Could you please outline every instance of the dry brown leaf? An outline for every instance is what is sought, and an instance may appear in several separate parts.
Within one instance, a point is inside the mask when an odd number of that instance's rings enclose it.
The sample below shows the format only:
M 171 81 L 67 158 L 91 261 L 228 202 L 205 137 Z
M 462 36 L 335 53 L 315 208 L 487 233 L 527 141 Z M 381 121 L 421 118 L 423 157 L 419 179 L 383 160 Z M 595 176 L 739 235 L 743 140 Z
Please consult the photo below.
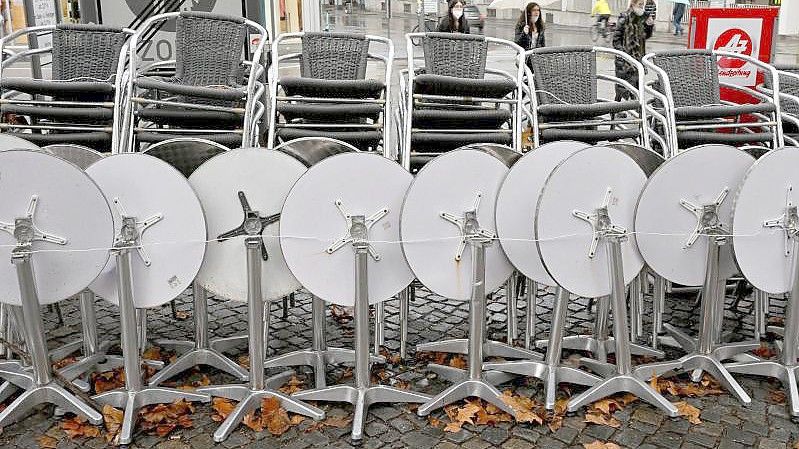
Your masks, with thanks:
M 247 369 L 250 369 L 250 365 L 249 356 L 245 355 L 243 355 L 238 357 L 237 362 L 238 364 Z
M 606 443 L 599 441 L 595 441 L 590 443 L 583 443 L 584 449 L 621 449 L 619 445 L 610 442 Z
M 785 404 L 787 400 L 786 393 L 782 390 L 771 390 L 768 396 L 769 401 L 774 404 Z
M 589 410 L 596 410 L 606 415 L 610 415 L 616 411 L 623 409 L 623 404 L 618 400 L 614 397 L 610 397 L 595 402 L 591 404 Z
M 217 397 L 212 398 L 212 408 L 215 412 L 212 416 L 212 420 L 217 422 L 221 422 L 225 420 L 230 413 L 235 409 L 235 404 L 230 400 L 225 398 Z
M 346 309 L 348 308 L 343 307 L 333 304 L 331 307 L 331 316 L 336 320 L 338 324 L 344 324 L 349 322 L 353 320 L 353 315 Z
M 86 419 L 80 416 L 76 416 L 71 418 L 63 420 L 60 424 L 60 427 L 68 437 L 73 439 L 76 438 L 87 437 L 92 438 L 101 436 L 99 427 L 89 424 Z
M 700 410 L 684 401 L 673 403 L 677 408 L 680 415 L 686 417 L 690 423 L 695 424 L 701 424 L 702 422 L 699 418 L 700 414 Z
M 766 359 L 770 359 L 776 357 L 776 352 L 767 345 L 765 343 L 761 343 L 760 347 L 752 351 L 755 355 L 761 358 Z
M 305 417 L 301 415 L 294 414 L 290 416 L 290 424 L 293 426 L 299 425 L 301 423 L 305 420 Z
M 403 361 L 399 353 L 392 355 L 386 347 L 381 346 L 380 351 L 379 350 L 380 355 L 384 357 L 387 362 L 393 365 L 398 365 Z
M 109 371 L 92 374 L 92 383 L 94 387 L 94 392 L 98 394 L 120 388 L 125 387 L 125 376 L 123 367 L 119 367 L 119 368 Z
M 456 421 L 463 423 L 475 424 L 473 419 L 481 408 L 481 405 L 473 402 L 468 402 L 465 406 L 459 408 L 458 413 L 456 417 Z
M 454 421 L 449 423 L 443 428 L 444 432 L 447 432 L 456 433 L 461 431 L 463 423 L 461 422 Z
M 449 366 L 460 369 L 466 369 L 467 365 L 467 361 L 465 357 L 464 356 L 459 354 L 456 354 L 452 356 L 452 357 L 449 361 Z
M 346 367 L 339 377 L 338 379 L 338 383 L 340 383 L 343 381 L 353 377 L 353 368 L 351 367 Z
M 115 408 L 107 404 L 102 408 L 102 413 L 105 427 L 107 432 L 106 437 L 107 442 L 117 441 L 124 416 L 124 411 Z
M 428 421 L 431 426 L 435 428 L 440 428 L 443 424 L 441 420 L 433 416 L 429 415 L 428 417 Z
M 189 315 L 188 312 L 184 311 L 177 311 L 175 314 L 175 318 L 180 321 L 184 321 L 184 320 L 188 319 Z
M 597 410 L 589 410 L 585 416 L 585 422 L 590 423 L 617 428 L 621 427 L 621 422 L 613 416 L 604 414 Z
M 44 435 L 37 438 L 37 441 L 41 449 L 56 449 L 58 442 L 55 438 L 45 435 Z
M 55 370 L 59 370 L 77 361 L 77 357 L 71 356 L 63 359 L 59 360 L 54 363 L 53 364 L 53 369 Z
M 164 437 L 177 428 L 189 428 L 193 426 L 193 421 L 190 416 L 195 411 L 194 404 L 182 399 L 169 404 L 159 404 L 143 407 L 139 413 L 141 429 L 151 434 L 154 434 L 160 437 Z
M 530 398 L 515 395 L 507 389 L 502 395 L 501 398 L 505 404 L 509 406 L 513 411 L 517 422 L 523 422 L 543 424 L 544 418 L 534 410 L 538 405 Z
M 283 386 L 279 388 L 279 391 L 287 395 L 290 395 L 294 393 L 302 390 L 305 382 L 301 379 L 295 375 L 292 375 L 290 379 Z
M 330 416 L 323 421 L 313 422 L 304 432 L 309 432 L 313 431 L 322 430 L 326 427 L 341 428 L 347 427 L 352 420 L 352 418 L 344 416 Z
M 246 426 L 252 430 L 256 432 L 262 432 L 264 428 L 262 421 L 258 415 L 254 412 L 250 412 L 244 416 L 242 423 Z

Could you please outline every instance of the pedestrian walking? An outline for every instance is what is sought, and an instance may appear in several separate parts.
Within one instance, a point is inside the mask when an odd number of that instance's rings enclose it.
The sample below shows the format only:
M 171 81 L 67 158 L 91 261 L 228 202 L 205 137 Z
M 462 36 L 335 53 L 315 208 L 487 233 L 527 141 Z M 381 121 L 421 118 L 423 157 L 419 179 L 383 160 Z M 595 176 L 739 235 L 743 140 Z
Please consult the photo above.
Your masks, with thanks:
M 538 48 L 545 47 L 545 33 L 544 35 L 545 26 L 541 16 L 541 8 L 537 3 L 532 2 L 527 4 L 526 8 L 522 12 L 517 22 L 515 30 L 515 43 L 527 50 Z
M 677 2 L 675 2 L 673 9 L 673 18 L 674 32 L 675 36 L 684 34 L 682 23 L 681 23 L 685 13 L 686 9 L 686 4 Z
M 613 47 L 628 54 L 639 62 L 646 53 L 646 40 L 651 37 L 654 23 L 654 19 L 645 13 L 645 0 L 631 0 L 628 9 L 620 14 L 613 40 Z M 624 60 L 616 57 L 615 62 L 616 76 L 634 85 L 638 84 L 638 77 L 637 70 Z M 616 100 L 618 101 L 632 97 L 632 93 L 622 86 L 616 84 Z
M 470 26 L 464 14 L 464 2 L 460 0 L 449 0 L 447 15 L 440 20 L 437 31 L 442 32 L 449 32 L 470 33 Z

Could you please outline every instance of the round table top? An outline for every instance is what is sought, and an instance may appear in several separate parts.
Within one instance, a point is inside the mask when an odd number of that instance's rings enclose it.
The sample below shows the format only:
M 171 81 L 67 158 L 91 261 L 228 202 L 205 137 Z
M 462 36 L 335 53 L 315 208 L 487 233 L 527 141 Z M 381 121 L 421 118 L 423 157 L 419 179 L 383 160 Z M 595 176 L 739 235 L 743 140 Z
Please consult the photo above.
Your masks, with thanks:
M 71 297 L 84 289 L 95 279 L 106 264 L 114 238 L 114 225 L 109 205 L 97 184 L 75 165 L 62 159 L 40 151 L 22 150 L 0 151 L 0 222 L 12 233 L 16 218 L 25 218 L 35 197 L 35 204 L 32 215 L 33 225 L 46 235 L 67 241 L 61 245 L 59 240 L 46 241 L 34 240 L 31 246 L 35 253 L 31 255 L 40 304 L 49 304 Z M 21 306 L 20 292 L 15 268 L 11 263 L 11 253 L 18 240 L 6 230 L 0 230 L 0 302 Z
M 283 206 L 280 224 L 280 242 L 287 265 L 302 285 L 314 295 L 328 302 L 346 306 L 353 305 L 355 300 L 355 252 L 351 242 L 334 245 L 349 235 L 348 224 L 344 214 L 377 218 L 369 229 L 368 236 L 373 254 L 368 257 L 368 293 L 370 303 L 376 303 L 392 297 L 409 285 L 413 278 L 400 246 L 399 220 L 404 195 L 413 177 L 395 162 L 373 153 L 355 153 L 351 152 L 331 156 L 312 166 L 297 182 L 289 193 Z
M 140 153 L 123 153 L 105 157 L 88 167 L 86 171 L 98 184 L 109 200 L 114 215 L 117 236 L 122 224 L 120 208 L 128 215 L 136 218 L 137 223 L 156 222 L 140 232 L 141 251 L 134 250 L 132 256 L 132 277 L 134 304 L 136 308 L 147 308 L 159 306 L 176 298 L 192 283 L 199 270 L 205 252 L 206 226 L 202 208 L 198 199 L 185 177 L 173 167 L 160 159 Z M 113 303 L 118 304 L 116 259 L 112 257 L 103 271 L 90 287 L 96 294 Z
M 0 151 L 16 149 L 23 150 L 27 149 L 28 150 L 42 151 L 49 152 L 49 150 L 43 148 L 23 138 L 7 133 L 0 133 Z
M 76 165 L 85 170 L 88 166 L 101 159 L 105 156 L 104 154 L 85 146 L 73 144 L 55 144 L 44 147 L 43 149 L 48 151 L 55 155 Z
M 708 238 L 700 235 L 693 244 L 687 245 L 699 222 L 698 217 L 681 204 L 681 199 L 699 207 L 715 203 L 720 194 L 726 189 L 728 193 L 718 209 L 718 217 L 729 233 L 730 229 L 733 198 L 746 172 L 754 161 L 753 157 L 737 148 L 725 145 L 712 144 L 698 146 L 681 152 L 661 165 L 649 179 L 640 197 L 636 212 L 635 225 L 639 248 L 646 262 L 656 273 L 673 282 L 688 286 L 701 286 L 705 279 Z M 730 250 L 731 245 L 725 245 L 721 247 L 720 276 L 723 280 L 738 272 Z
M 593 228 L 589 222 L 574 215 L 575 210 L 593 216 L 597 209 L 606 206 L 611 223 L 622 228 L 620 232 L 633 230 L 633 221 L 636 201 L 646 180 L 646 176 L 636 161 L 620 150 L 609 147 L 595 146 L 578 151 L 561 162 L 552 172 L 545 184 L 539 200 L 536 218 L 536 236 L 540 253 L 545 267 L 557 284 L 573 294 L 585 297 L 599 297 L 611 294 L 608 253 L 604 237 L 598 240 L 594 255 L 590 256 L 593 237 Z M 643 261 L 637 249 L 635 235 L 631 233 L 621 244 L 622 259 L 625 284 L 630 283 L 643 267 Z
M 744 276 L 757 288 L 772 294 L 780 294 L 791 291 L 793 284 L 793 274 L 792 265 L 794 257 L 793 239 L 786 240 L 787 234 L 782 226 L 789 203 L 794 207 L 799 205 L 799 148 L 788 147 L 783 149 L 771 151 L 759 158 L 748 170 L 735 198 L 732 228 L 733 238 L 733 251 L 737 262 Z M 769 226 L 765 226 L 765 221 L 777 221 Z
M 563 140 L 545 144 L 527 153 L 513 165 L 499 190 L 496 202 L 496 221 L 497 231 L 502 247 L 510 261 L 517 270 L 535 282 L 549 286 L 556 286 L 555 282 L 546 270 L 541 259 L 535 239 L 535 216 L 539 197 L 546 181 L 551 172 L 561 161 L 589 145 L 581 142 Z
M 251 210 L 257 212 L 260 217 L 265 218 L 279 214 L 290 189 L 307 170 L 306 166 L 297 159 L 279 151 L 256 148 L 230 150 L 216 156 L 204 163 L 190 176 L 189 181 L 199 199 L 205 213 L 207 228 L 208 245 L 202 267 L 197 277 L 198 282 L 207 290 L 220 297 L 240 301 L 247 301 L 247 286 L 246 249 L 243 235 L 220 241 L 211 241 L 223 234 L 238 228 L 243 224 L 245 215 L 238 193 L 243 192 Z M 265 226 L 262 232 L 264 246 L 268 259 L 261 264 L 262 294 L 265 300 L 274 300 L 293 292 L 302 287 L 286 265 L 278 238 L 280 226 L 280 220 L 275 220 Z
M 480 198 L 476 213 L 480 228 L 492 235 L 496 234 L 495 215 L 495 206 L 498 191 L 510 168 L 507 161 L 499 158 L 491 152 L 480 149 L 459 149 L 441 155 L 427 163 L 417 174 L 406 195 L 401 216 L 401 232 L 403 250 L 416 277 L 433 292 L 447 298 L 466 301 L 470 299 L 472 286 L 472 258 L 469 246 L 462 248 L 460 259 L 456 258 L 462 242 L 462 233 L 457 225 L 442 218 L 441 213 L 447 213 L 462 219 L 467 211 L 473 210 L 479 194 Z M 510 276 L 514 270 L 501 246 L 496 242 L 486 248 L 485 271 L 485 291 L 489 292 L 497 290 Z

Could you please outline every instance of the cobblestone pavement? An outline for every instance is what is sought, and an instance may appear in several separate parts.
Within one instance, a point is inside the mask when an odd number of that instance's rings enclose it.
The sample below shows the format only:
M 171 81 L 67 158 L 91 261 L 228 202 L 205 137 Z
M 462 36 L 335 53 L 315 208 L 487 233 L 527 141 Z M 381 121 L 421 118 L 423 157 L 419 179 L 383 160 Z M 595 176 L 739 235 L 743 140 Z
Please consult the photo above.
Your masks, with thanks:
M 779 383 L 739 376 L 744 387 L 753 396 L 753 403 L 745 408 L 727 394 L 686 400 L 701 410 L 701 424 L 693 425 L 683 418 L 669 418 L 648 405 L 636 402 L 615 413 L 622 426 L 618 428 L 585 423 L 583 411 L 565 418 L 563 427 L 553 433 L 547 426 L 503 423 L 493 426 L 474 426 L 467 424 L 459 433 L 447 433 L 430 425 L 427 418 L 418 418 L 408 405 L 386 405 L 373 407 L 366 425 L 363 448 L 465 448 L 469 449 L 542 447 L 547 448 L 578 447 L 594 441 L 614 442 L 623 447 L 644 448 L 666 447 L 670 449 L 708 447 L 731 448 L 757 447 L 766 449 L 791 447 L 799 438 L 799 427 L 791 421 L 785 404 L 774 400 L 773 391 L 780 389 Z M 199 406 L 193 416 L 194 425 L 191 429 L 177 430 L 164 439 L 139 432 L 131 448 L 169 449 L 222 447 L 227 448 L 263 448 L 349 447 L 349 428 L 335 428 L 307 431 L 312 422 L 307 420 L 278 438 L 240 427 L 227 441 L 216 447 L 211 436 L 218 424 L 211 420 L 210 406 Z M 418 343 L 466 336 L 468 325 L 468 304 L 443 299 L 420 288 L 410 311 L 409 337 L 411 348 Z M 37 448 L 37 437 L 46 434 L 58 440 L 57 449 L 105 447 L 103 438 L 70 440 L 59 428 L 49 409 L 42 409 L 17 424 L 9 426 L 0 435 L 0 448 Z M 275 354 L 310 346 L 310 296 L 301 292 L 285 319 L 277 302 L 272 307 L 273 330 L 270 347 Z M 173 320 L 168 306 L 148 311 L 150 338 L 189 338 L 191 333 L 191 292 L 187 291 L 178 301 L 178 310 L 189 316 L 181 321 Z M 246 307 L 242 304 L 218 301 L 212 297 L 209 302 L 211 334 L 218 338 L 246 332 Z M 409 382 L 412 389 L 430 393 L 441 391 L 446 385 L 425 371 L 412 350 L 405 365 L 388 365 L 389 383 L 399 380 Z M 54 312 L 44 313 L 50 344 L 53 348 L 78 336 L 80 326 L 76 300 L 63 302 L 64 326 L 58 326 Z M 752 322 L 750 297 L 733 304 L 734 297 L 729 296 L 725 326 L 731 339 L 751 338 Z M 678 326 L 695 328 L 698 318 L 692 295 L 668 296 L 666 320 Z M 500 290 L 488 304 L 488 331 L 493 339 L 503 339 L 505 335 L 505 298 Z M 591 314 L 586 299 L 576 298 L 570 304 L 569 328 L 571 333 L 584 332 L 590 325 Z M 103 301 L 98 301 L 98 332 L 107 338 L 119 332 L 117 310 Z M 331 345 L 348 347 L 352 344 L 352 322 L 341 323 L 328 313 L 328 340 Z M 399 349 L 396 300 L 386 302 L 388 319 L 385 346 L 393 354 Z M 540 290 L 537 311 L 539 337 L 546 337 L 554 292 Z M 509 386 L 519 394 L 541 399 L 540 383 L 519 379 Z M 348 405 L 322 405 L 329 416 L 345 416 L 352 410 Z M 772 317 L 782 315 L 784 298 L 773 298 L 771 302 Z M 331 368 L 327 374 L 331 383 L 341 377 L 341 368 Z M 214 382 L 232 380 L 206 369 Z M 649 330 L 649 299 L 647 295 L 644 330 Z M 524 304 L 520 304 L 520 323 L 525 315 Z M 668 357 L 679 356 L 677 352 L 668 349 Z M 440 410 L 433 415 L 447 421 Z

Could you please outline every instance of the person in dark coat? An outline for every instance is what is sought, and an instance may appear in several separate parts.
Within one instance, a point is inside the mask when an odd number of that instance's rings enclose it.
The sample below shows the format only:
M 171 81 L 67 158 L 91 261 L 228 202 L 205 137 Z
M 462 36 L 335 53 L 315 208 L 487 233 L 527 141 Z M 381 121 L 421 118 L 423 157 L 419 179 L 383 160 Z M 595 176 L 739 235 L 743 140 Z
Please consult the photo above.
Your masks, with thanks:
M 544 31 L 545 29 L 544 22 L 541 16 L 541 8 L 537 3 L 532 2 L 527 4 L 526 8 L 521 14 L 517 22 L 515 30 L 515 43 L 527 50 L 544 47 L 546 43 Z
M 439 23 L 437 31 L 442 32 L 456 32 L 470 34 L 470 26 L 467 20 L 463 14 L 464 3 L 460 0 L 449 0 L 447 16 L 443 17 Z
M 645 0 L 631 0 L 627 11 L 620 14 L 613 40 L 613 47 L 628 54 L 633 58 L 640 61 L 646 53 L 646 40 L 652 36 L 654 24 L 654 19 L 645 13 Z M 628 82 L 634 86 L 638 85 L 638 74 L 635 68 L 620 58 L 615 58 L 615 70 L 616 76 Z M 632 93 L 620 85 L 616 85 L 616 101 L 632 98 Z

